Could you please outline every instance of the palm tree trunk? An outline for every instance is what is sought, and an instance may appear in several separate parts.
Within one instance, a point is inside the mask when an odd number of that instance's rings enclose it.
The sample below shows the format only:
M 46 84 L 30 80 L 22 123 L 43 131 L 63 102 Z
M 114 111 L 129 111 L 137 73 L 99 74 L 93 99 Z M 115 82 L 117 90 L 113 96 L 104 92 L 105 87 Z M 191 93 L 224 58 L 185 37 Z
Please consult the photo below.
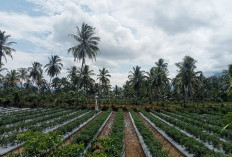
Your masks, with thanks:
M 138 97 L 139 93 L 137 89 L 136 94 L 136 105 L 138 105 Z
M 158 93 L 159 95 L 158 89 L 157 87 L 156 92 L 156 102 L 158 106 L 159 104 L 159 98 Z
M 187 105 L 186 98 L 186 92 L 184 86 L 183 88 L 183 99 L 184 107 L 188 106 Z
M 51 83 L 52 77 L 50 77 L 49 85 L 49 89 L 51 93 Z
M 85 58 L 82 58 L 82 62 L 80 75 L 80 79 L 77 86 L 77 91 L 79 88 L 81 83 L 81 79 L 82 75 L 83 67 L 85 60 Z

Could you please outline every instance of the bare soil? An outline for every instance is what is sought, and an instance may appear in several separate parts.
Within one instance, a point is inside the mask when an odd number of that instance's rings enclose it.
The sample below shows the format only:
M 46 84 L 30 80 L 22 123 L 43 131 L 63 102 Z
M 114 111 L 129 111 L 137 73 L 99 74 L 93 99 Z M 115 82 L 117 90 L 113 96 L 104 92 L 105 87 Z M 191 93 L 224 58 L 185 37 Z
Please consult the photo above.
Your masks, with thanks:
M 125 156 L 128 157 L 145 157 L 145 155 L 143 150 L 136 133 L 134 128 L 130 117 L 128 112 L 124 112 L 124 130 L 125 146 Z
M 112 130 L 113 125 L 117 114 L 118 113 L 114 111 L 110 117 L 101 131 L 98 136 L 98 138 L 103 136 L 104 137 L 108 137 L 110 134 Z
M 162 143 L 162 150 L 167 151 L 168 151 L 168 155 L 174 157 L 185 157 L 185 155 L 183 154 L 172 144 L 163 136 L 145 119 L 138 113 L 137 112 L 137 116 L 140 117 L 140 118 L 149 129 L 153 133 L 154 137 Z

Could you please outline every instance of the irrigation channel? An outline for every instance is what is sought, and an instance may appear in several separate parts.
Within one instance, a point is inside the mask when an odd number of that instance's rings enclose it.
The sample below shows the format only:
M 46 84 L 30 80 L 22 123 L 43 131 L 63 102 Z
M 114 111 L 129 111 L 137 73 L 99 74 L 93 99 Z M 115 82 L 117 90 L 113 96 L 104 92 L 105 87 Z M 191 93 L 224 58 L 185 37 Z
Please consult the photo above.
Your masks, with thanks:
M 128 157 L 144 157 L 146 156 L 140 143 L 139 139 L 137 135 L 134 127 L 130 116 L 128 112 L 124 112 L 124 130 L 125 146 L 125 156 Z
M 117 112 L 114 111 L 106 123 L 103 128 L 100 132 L 98 136 L 98 138 L 101 137 L 108 137 L 110 134 L 112 130 L 113 126 L 117 113 Z

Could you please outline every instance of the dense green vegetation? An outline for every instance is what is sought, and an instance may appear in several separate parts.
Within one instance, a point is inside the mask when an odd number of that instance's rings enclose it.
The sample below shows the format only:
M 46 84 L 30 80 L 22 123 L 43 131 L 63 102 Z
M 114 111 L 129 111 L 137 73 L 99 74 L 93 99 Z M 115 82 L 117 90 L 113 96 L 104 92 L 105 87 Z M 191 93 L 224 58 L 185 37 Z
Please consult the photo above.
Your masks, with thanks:
M 72 54 L 75 61 L 81 61 L 81 68 L 74 66 L 67 69 L 67 77 L 57 77 L 61 72 L 63 65 L 61 58 L 55 54 L 48 58 L 48 63 L 44 66 L 38 62 L 33 62 L 31 67 L 25 68 L 20 68 L 9 71 L 5 68 L 2 59 L 8 56 L 12 58 L 12 54 L 15 50 L 12 48 L 13 42 L 9 41 L 11 35 L 6 35 L 5 31 L 0 31 L 0 52 L 0 85 L 0 104 L 7 106 L 27 106 L 31 107 L 42 106 L 80 106 L 93 104 L 96 94 L 99 98 L 99 104 L 119 104 L 123 105 L 132 104 L 155 104 L 165 106 L 172 104 L 180 104 L 185 107 L 190 105 L 202 102 L 223 102 L 232 100 L 231 92 L 232 65 L 229 65 L 227 69 L 222 72 L 221 75 L 215 76 L 205 77 L 202 71 L 197 71 L 196 60 L 189 56 L 185 56 L 181 62 L 177 62 L 178 73 L 173 79 L 169 78 L 168 63 L 163 59 L 158 59 L 148 72 L 144 71 L 140 66 L 133 67 L 133 70 L 129 72 L 128 81 L 121 87 L 116 85 L 113 89 L 109 79 L 111 76 L 109 70 L 105 68 L 99 70 L 97 74 L 97 80 L 93 79 L 94 72 L 89 65 L 86 65 L 86 59 L 96 59 L 99 49 L 100 37 L 97 36 L 93 27 L 83 23 L 81 27 L 77 27 L 77 34 L 68 35 L 75 40 L 76 44 L 68 49 L 68 53 Z M 51 78 L 48 82 L 44 77 L 44 71 Z
M 10 70 L 4 69 L 3 58 L 7 61 L 7 57 L 13 58 L 12 53 L 16 51 L 12 47 L 15 42 L 8 41 L 11 36 L 0 30 L 0 106 L 8 107 L 12 106 L 17 107 L 28 107 L 37 109 L 24 111 L 2 114 L 0 118 L 0 147 L 4 148 L 25 142 L 23 156 L 78 156 L 82 154 L 87 146 L 92 143 L 92 147 L 88 149 L 88 156 L 122 156 L 124 137 L 123 110 L 119 109 L 110 136 L 106 138 L 94 138 L 99 129 L 112 110 L 110 109 L 99 115 L 91 124 L 85 127 L 81 134 L 75 135 L 72 139 L 71 144 L 67 145 L 62 145 L 62 139 L 87 120 L 94 116 L 98 111 L 91 111 L 86 107 L 93 107 L 96 98 L 105 111 L 111 104 L 114 110 L 122 107 L 127 112 L 130 105 L 137 112 L 139 107 L 147 106 L 141 113 L 177 143 L 187 149 L 185 150 L 197 157 L 223 157 L 232 152 L 232 109 L 230 103 L 232 100 L 232 64 L 228 65 L 228 69 L 222 71 L 220 75 L 206 77 L 202 71 L 197 71 L 196 60 L 189 56 L 185 56 L 182 61 L 175 63 L 178 69 L 176 77 L 170 78 L 169 76 L 168 63 L 162 58 L 158 59 L 154 59 L 154 66 L 151 66 L 149 71 L 144 71 L 141 67 L 137 65 L 129 72 L 128 79 L 122 87 L 116 86 L 112 88 L 110 80 L 111 76 L 109 69 L 103 68 L 97 72 L 93 71 L 91 66 L 86 64 L 87 58 L 94 60 L 99 52 L 100 37 L 96 35 L 95 28 L 83 22 L 82 27 L 77 27 L 76 34 L 69 35 L 76 43 L 66 51 L 73 55 L 74 61 L 81 61 L 81 67 L 73 66 L 66 69 L 67 76 L 61 78 L 59 75 L 63 69 L 63 61 L 59 56 L 55 55 L 48 57 L 48 63 L 43 65 L 38 61 L 34 61 L 30 67 L 26 67 Z M 150 151 L 153 156 L 167 156 L 167 152 L 162 151 L 162 146 L 161 142 L 155 139 L 151 131 L 145 125 L 137 115 L 132 111 L 132 116 L 138 129 Z M 45 79 L 45 73 L 50 77 L 49 81 Z M 207 145 L 208 144 L 213 145 L 213 150 Z M 93 75 L 97 75 L 97 80 L 94 79 Z M 41 133 L 49 131 L 50 133 Z
M 147 145 L 150 152 L 153 157 L 168 157 L 168 153 L 163 151 L 162 150 L 162 146 L 161 142 L 157 141 L 154 137 L 152 133 L 145 125 L 142 121 L 143 120 L 139 119 L 133 111 L 131 111 L 132 116 L 135 122 L 135 124 L 139 131 L 143 137 L 145 144 Z
M 148 113 L 144 111 L 141 112 L 148 118 L 158 127 L 162 130 L 169 136 L 173 139 L 178 143 L 186 148 L 188 152 L 193 154 L 197 157 L 210 156 L 223 156 L 222 154 L 218 153 L 216 153 L 212 151 L 202 143 L 197 140 L 194 138 L 188 136 L 183 133 L 175 128 L 176 127 L 169 126 L 164 123 L 157 118 Z
M 113 125 L 112 132 L 111 132 L 109 137 L 100 137 L 93 140 L 92 145 L 89 150 L 87 154 L 87 156 L 99 156 L 116 157 L 121 157 L 123 153 L 123 142 L 124 137 L 123 133 L 124 127 L 123 122 L 124 118 L 123 117 L 123 113 L 122 109 L 119 109 Z

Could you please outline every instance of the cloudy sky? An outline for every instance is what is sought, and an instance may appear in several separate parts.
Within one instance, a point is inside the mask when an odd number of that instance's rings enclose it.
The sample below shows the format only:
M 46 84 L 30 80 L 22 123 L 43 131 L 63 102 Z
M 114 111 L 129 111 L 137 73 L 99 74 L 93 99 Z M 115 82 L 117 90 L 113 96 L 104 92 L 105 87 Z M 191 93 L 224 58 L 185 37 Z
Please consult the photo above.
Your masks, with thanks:
M 9 69 L 15 69 L 19 67 L 29 67 L 33 61 L 38 61 L 44 65 L 48 62 L 48 56 L 57 54 L 62 58 L 64 66 L 61 76 L 66 76 L 66 69 L 73 65 L 80 66 L 80 63 L 75 63 L 71 54 L 67 54 L 67 49 L 76 43 L 67 34 L 75 34 L 75 26 L 80 26 L 84 22 L 95 27 L 97 35 L 101 37 L 100 48 L 101 52 L 97 57 L 96 63 L 90 60 L 87 62 L 94 71 L 98 74 L 98 69 L 105 67 L 109 70 L 112 76 L 111 80 L 112 84 L 123 85 L 132 67 L 138 65 L 144 70 L 148 71 L 161 56 L 169 64 L 170 77 L 174 77 L 177 70 L 175 63 L 181 61 L 185 55 L 189 55 L 198 61 L 197 64 L 198 70 L 203 71 L 206 76 L 210 76 L 227 68 L 227 65 L 232 63 L 232 1 L 228 0 L 141 0 L 42 0 L 1 0 L 0 11 L 0 29 L 5 31 L 12 36 L 11 40 L 18 42 L 14 47 L 17 51 L 13 56 L 13 60 L 9 59 L 5 66 Z

